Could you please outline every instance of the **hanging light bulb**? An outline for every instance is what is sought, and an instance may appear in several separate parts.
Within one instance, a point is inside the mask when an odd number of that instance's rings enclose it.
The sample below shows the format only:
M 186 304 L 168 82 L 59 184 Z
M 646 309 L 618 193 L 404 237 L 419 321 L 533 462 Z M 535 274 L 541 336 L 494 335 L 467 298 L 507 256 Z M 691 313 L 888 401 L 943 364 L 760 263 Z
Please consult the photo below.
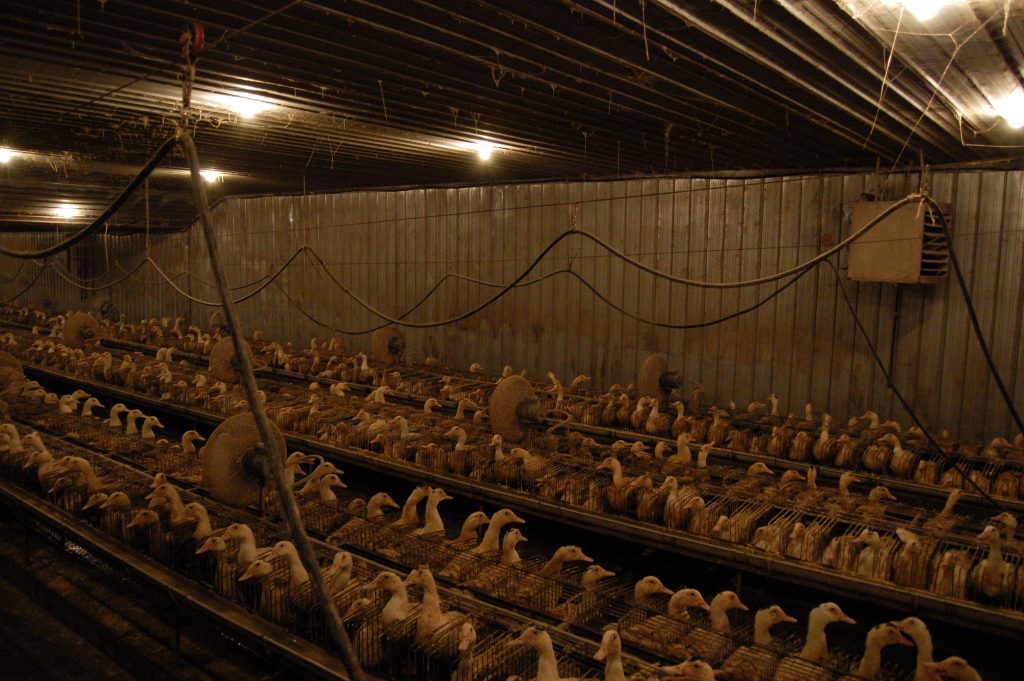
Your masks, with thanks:
M 1011 128 L 1018 129 L 1024 126 L 1024 90 L 1016 89 L 1011 94 L 996 102 L 995 107 L 996 113 L 1002 117 Z
M 200 170 L 200 174 L 205 181 L 209 183 L 215 182 L 219 180 L 223 177 L 223 173 L 219 171 L 208 169 Z
M 268 102 L 248 96 L 228 95 L 215 95 L 211 98 L 219 105 L 238 115 L 242 119 L 249 119 L 254 117 L 259 114 L 274 108 L 274 105 Z
M 491 158 L 495 145 L 488 141 L 481 140 L 476 142 L 474 145 L 478 156 L 480 160 L 485 161 L 489 160 Z
M 0 164 L 6 164 L 17 154 L 13 150 L 7 147 L 0 147 Z
M 960 1 L 958 0 L 894 0 L 890 0 L 890 4 L 901 5 L 908 11 L 918 20 L 922 22 L 927 21 L 933 18 L 946 6 Z
M 78 207 L 71 204 L 61 204 L 53 209 L 53 214 L 57 217 L 63 219 L 71 219 L 76 217 L 82 212 Z

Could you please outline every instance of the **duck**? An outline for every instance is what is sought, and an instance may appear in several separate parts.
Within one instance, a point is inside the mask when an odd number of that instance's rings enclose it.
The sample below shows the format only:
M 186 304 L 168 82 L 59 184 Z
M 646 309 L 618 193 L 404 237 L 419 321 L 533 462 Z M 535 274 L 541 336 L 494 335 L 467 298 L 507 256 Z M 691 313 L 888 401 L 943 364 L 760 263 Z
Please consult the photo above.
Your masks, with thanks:
M 724 591 L 717 594 L 710 603 L 710 625 L 709 629 L 695 628 L 677 645 L 670 648 L 671 653 L 678 655 L 684 654 L 714 662 L 720 662 L 733 650 L 734 644 L 730 634 L 732 629 L 728 614 L 729 610 L 736 609 L 745 611 L 749 609 L 734 591 Z
M 933 676 L 928 666 L 933 662 L 933 644 L 930 632 L 926 624 L 917 617 L 911 616 L 892 624 L 908 636 L 916 648 L 916 663 L 914 677 L 914 681 L 933 681 Z
M 276 543 L 263 559 L 269 561 L 278 556 L 285 558 L 288 566 L 289 577 L 290 599 L 293 605 L 308 602 L 304 591 L 310 582 L 309 574 L 302 561 L 294 544 L 286 539 Z
M 353 563 L 352 555 L 347 551 L 336 551 L 331 562 L 327 567 L 322 569 L 322 575 L 323 581 L 329 593 L 336 594 L 346 589 L 350 584 L 352 579 Z
M 932 662 L 925 666 L 927 670 L 944 678 L 954 679 L 956 681 L 982 681 L 981 675 L 962 658 L 957 656 L 951 656 L 940 662 Z
M 635 503 L 635 499 L 641 489 L 652 490 L 654 485 L 648 476 L 627 477 L 623 475 L 621 463 L 613 457 L 605 458 L 596 469 L 612 471 L 612 485 L 605 492 L 606 502 L 611 509 L 620 513 L 628 513 Z
M 163 425 L 156 416 L 145 416 L 142 427 L 140 431 L 140 438 L 148 440 L 153 440 L 156 436 L 152 429 L 157 427 L 164 428 Z
M 616 573 L 596 564 L 591 564 L 583 573 L 580 579 L 580 592 L 552 608 L 549 613 L 569 624 L 579 621 L 587 615 L 592 613 L 598 604 L 597 586 L 604 580 L 614 577 Z
M 577 679 L 568 677 L 562 677 L 559 672 L 552 639 L 545 629 L 534 625 L 526 627 L 520 635 L 507 644 L 511 646 L 527 645 L 534 649 L 538 656 L 538 665 L 534 681 L 577 681 Z
M 232 523 L 223 531 L 221 536 L 226 540 L 238 540 L 238 548 L 236 562 L 239 573 L 254 560 L 265 557 L 272 551 L 273 547 L 257 547 L 254 534 L 251 528 L 246 523 Z
M 402 508 L 400 517 L 388 525 L 397 529 L 411 529 L 419 526 L 420 522 L 418 506 L 423 500 L 428 498 L 432 492 L 432 488 L 428 486 L 418 486 L 412 490 Z
M 972 585 L 975 591 L 987 599 L 1000 599 L 1012 597 L 1015 575 L 1015 570 L 1013 566 L 1004 560 L 1002 552 L 1002 535 L 995 525 L 987 525 L 977 537 L 978 540 L 989 544 L 989 552 L 986 558 L 982 559 L 974 569 L 971 575 Z
M 622 645 L 621 638 L 616 628 L 613 626 L 606 629 L 602 637 L 601 643 L 598 649 L 594 654 L 592 659 L 605 662 L 604 681 L 627 681 L 622 661 Z
M 927 576 L 926 567 L 930 560 L 934 545 L 933 541 L 923 542 L 921 536 L 905 527 L 897 527 L 895 531 L 903 545 L 892 559 L 892 580 L 895 584 L 917 588 L 926 588 Z
M 829 658 L 825 629 L 830 624 L 838 622 L 856 624 L 855 620 L 846 615 L 838 605 L 833 602 L 826 602 L 811 610 L 808 621 L 807 635 L 804 645 L 798 654 L 784 658 L 780 663 L 773 676 L 773 681 L 816 681 L 828 679 L 828 672 L 823 668 L 808 668 L 807 663 L 828 664 Z
M 305 497 L 319 494 L 320 490 L 320 480 L 325 476 L 329 474 L 342 475 L 343 471 L 339 469 L 332 463 L 328 461 L 323 461 L 305 478 L 301 488 L 297 489 L 294 493 L 296 497 Z
M 964 493 L 961 489 L 952 489 L 949 493 L 942 509 L 936 514 L 924 522 L 923 527 L 926 529 L 939 532 L 948 532 L 954 529 L 959 519 L 952 513 L 955 506 L 962 497 Z
M 944 551 L 933 572 L 930 590 L 938 595 L 963 599 L 967 597 L 968 586 L 971 581 L 973 560 L 972 556 L 968 551 L 960 549 L 951 549 Z
M 543 610 L 548 610 L 554 607 L 560 599 L 562 588 L 558 578 L 566 562 L 581 562 L 592 563 L 593 559 L 585 554 L 580 546 L 566 545 L 558 548 L 536 574 L 527 574 L 520 579 L 512 599 L 521 603 L 527 603 L 536 608 Z
M 728 485 L 728 494 L 732 496 L 738 495 L 743 496 L 749 496 L 758 495 L 766 483 L 766 476 L 771 476 L 775 473 L 763 462 L 758 461 L 752 464 L 747 468 L 745 474 L 738 480 Z
M 521 565 L 522 559 L 517 549 L 518 543 L 528 541 L 518 528 L 512 528 L 503 537 L 500 557 L 498 565 L 487 565 L 470 580 L 463 582 L 463 586 L 486 592 L 492 592 L 499 580 L 512 580 L 516 576 L 509 572 L 509 567 L 517 567 Z
M 862 680 L 873 681 L 878 675 L 881 670 L 881 657 L 883 648 L 891 645 L 912 646 L 912 641 L 905 638 L 901 629 L 890 623 L 881 623 L 870 629 L 866 637 L 864 653 L 853 675 L 843 677 L 841 681 L 855 681 Z
M 420 586 L 423 591 L 422 603 L 416 626 L 416 641 L 421 645 L 425 644 L 440 631 L 469 618 L 465 614 L 455 611 L 443 611 L 435 580 L 432 573 L 428 567 L 422 566 L 411 571 L 405 580 L 406 587 L 413 586 Z
M 390 596 L 380 615 L 380 624 L 385 627 L 404 620 L 412 613 L 412 606 L 409 601 L 405 582 L 395 573 L 388 571 L 382 571 L 370 582 L 363 587 L 364 590 L 382 589 Z
M 861 551 L 857 554 L 854 571 L 858 576 L 885 581 L 889 579 L 891 539 L 886 546 L 880 535 L 872 530 L 864 529 L 853 542 L 863 544 Z
M 131 409 L 126 413 L 125 420 L 125 435 L 134 435 L 140 433 L 136 422 L 138 418 L 143 418 L 146 416 L 138 409 Z
M 716 672 L 706 661 L 700 660 L 688 660 L 677 665 L 658 668 L 659 673 L 664 677 L 674 680 L 683 681 L 714 681 Z
M 487 529 L 479 543 L 467 552 L 460 552 L 438 573 L 442 576 L 458 582 L 462 581 L 479 566 L 480 556 L 495 554 L 499 551 L 499 539 L 503 528 L 512 523 L 526 523 L 523 519 L 516 515 L 511 509 L 503 508 L 492 515 Z
M 636 515 L 639 520 L 648 522 L 657 523 L 663 519 L 667 502 L 677 494 L 679 487 L 678 481 L 676 477 L 670 475 L 665 477 L 660 486 L 652 490 L 648 490 L 642 487 L 638 493 Z
M 197 501 L 194 501 L 184 505 L 182 512 L 182 518 L 186 520 L 191 520 L 195 521 L 195 527 L 192 533 L 192 538 L 200 545 L 213 534 L 213 531 L 207 510 L 203 504 Z
M 123 403 L 115 403 L 110 409 L 106 423 L 109 428 L 119 430 L 123 426 L 119 416 L 130 411 Z
M 454 538 L 445 541 L 447 544 L 453 547 L 469 548 L 478 541 L 478 532 L 479 528 L 489 523 L 490 519 L 484 511 L 476 511 L 469 514 L 463 522 L 459 535 Z
M 771 632 L 772 627 L 781 623 L 796 623 L 797 619 L 786 614 L 778 604 L 757 611 L 755 615 L 753 645 L 742 646 L 729 655 L 721 667 L 721 672 L 735 681 L 767 681 L 771 678 L 777 664 L 779 654 Z
M 154 488 L 146 497 L 149 501 L 148 508 L 154 510 L 166 505 L 169 510 L 169 519 L 172 526 L 180 525 L 187 520 L 184 515 L 184 506 L 177 488 L 168 483 L 163 483 Z
M 619 618 L 618 627 L 622 636 L 628 640 L 643 645 L 648 645 L 648 641 L 666 644 L 678 638 L 677 633 L 681 635 L 678 623 L 671 618 L 657 612 L 660 608 L 660 601 L 657 597 L 666 595 L 672 597 L 677 595 L 656 576 L 648 575 L 636 581 L 633 588 L 631 607 Z M 681 608 L 680 613 L 685 614 L 685 608 Z
M 273 564 L 267 559 L 258 559 L 249 563 L 238 578 L 239 582 L 259 581 L 261 585 L 258 598 L 257 611 L 265 618 L 273 621 L 280 619 L 285 612 L 287 600 L 287 591 L 281 588 L 281 584 L 275 580 L 267 580 L 275 571 Z
M 425 509 L 423 526 L 414 529 L 412 533 L 417 536 L 424 535 L 443 535 L 445 531 L 444 523 L 438 511 L 438 506 L 441 501 L 454 499 L 446 493 L 442 488 L 433 488 L 428 495 Z
M 88 418 L 98 418 L 93 416 L 92 411 L 95 408 L 104 408 L 101 402 L 96 397 L 88 397 L 82 405 L 81 412 L 81 416 Z

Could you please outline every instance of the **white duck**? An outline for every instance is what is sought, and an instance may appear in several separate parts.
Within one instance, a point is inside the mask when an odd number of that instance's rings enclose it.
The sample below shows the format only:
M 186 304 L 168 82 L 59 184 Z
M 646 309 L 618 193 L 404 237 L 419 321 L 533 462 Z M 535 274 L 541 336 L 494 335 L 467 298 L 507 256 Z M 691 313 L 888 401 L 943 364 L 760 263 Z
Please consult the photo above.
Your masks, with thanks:
M 426 506 L 424 516 L 424 525 L 413 530 L 413 535 L 432 535 L 443 534 L 445 531 L 444 523 L 438 511 L 438 506 L 441 501 L 454 499 L 441 488 L 433 488 L 427 498 Z
M 129 409 L 122 403 L 117 403 L 110 408 L 107 423 L 108 428 L 120 430 L 122 423 L 119 416 L 123 413 L 129 412 Z
M 770 678 L 779 659 L 771 631 L 772 627 L 783 622 L 796 623 L 796 619 L 786 614 L 780 606 L 773 605 L 756 612 L 754 626 L 754 645 L 741 647 L 731 654 L 722 665 L 721 671 L 737 681 L 766 681 Z
M 143 421 L 143 424 L 140 433 L 140 437 L 143 439 L 151 440 L 155 439 L 155 433 L 153 432 L 153 428 L 165 428 L 156 416 L 146 416 Z
M 838 605 L 831 601 L 820 605 L 811 611 L 808 622 L 807 637 L 801 652 L 794 656 L 789 656 L 782 660 L 773 677 L 774 681 L 816 681 L 829 678 L 825 667 L 810 669 L 806 663 L 828 664 L 829 658 L 825 628 L 833 622 L 844 622 L 850 624 L 857 624 L 854 620 L 846 615 Z
M 616 628 L 609 628 L 604 632 L 600 646 L 593 656 L 593 660 L 605 661 L 605 668 L 604 681 L 626 681 L 622 660 L 622 647 L 621 638 Z
M 877 677 L 881 669 L 881 656 L 883 648 L 892 645 L 901 645 L 908 646 L 913 645 L 911 641 L 905 638 L 901 629 L 890 623 L 884 623 L 874 626 L 867 634 L 865 645 L 865 651 L 855 672 L 855 676 L 849 676 L 843 677 L 842 681 L 854 681 L 861 679 L 871 681 Z
M 528 645 L 538 653 L 538 663 L 537 672 L 534 681 L 576 681 L 566 677 L 562 677 L 559 673 L 553 645 L 550 635 L 542 628 L 533 625 L 526 627 L 520 636 L 509 642 L 509 645 Z
M 917 649 L 914 681 L 931 681 L 934 677 L 928 667 L 933 661 L 933 644 L 931 635 L 925 623 L 917 617 L 909 617 L 900 621 L 891 623 L 910 637 Z
M 1008 595 L 1013 591 L 1014 571 L 1012 566 L 1004 560 L 1002 553 L 1002 537 L 1000 531 L 993 525 L 987 525 L 977 538 L 989 543 L 989 554 L 972 571 L 971 580 L 974 587 L 979 593 L 990 599 L 1000 598 Z
M 954 656 L 946 659 L 940 662 L 933 662 L 926 665 L 926 669 L 930 672 L 937 674 L 944 678 L 954 679 L 956 681 L 982 681 L 981 675 L 962 658 Z
M 438 632 L 458 621 L 467 619 L 465 614 L 453 611 L 443 611 L 435 580 L 429 568 L 424 566 L 411 571 L 404 582 L 406 586 L 420 586 L 423 590 L 423 595 L 420 614 L 417 620 L 416 639 L 420 644 L 425 644 Z

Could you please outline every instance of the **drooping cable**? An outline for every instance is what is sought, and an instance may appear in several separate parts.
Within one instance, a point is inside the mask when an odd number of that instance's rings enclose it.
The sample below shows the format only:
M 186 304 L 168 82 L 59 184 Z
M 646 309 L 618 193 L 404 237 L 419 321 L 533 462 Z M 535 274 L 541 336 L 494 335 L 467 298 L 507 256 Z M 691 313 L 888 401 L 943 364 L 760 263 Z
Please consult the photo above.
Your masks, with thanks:
M 96 292 L 106 290 L 118 285 L 133 275 L 146 264 L 149 259 L 145 258 L 137 263 L 135 267 L 111 282 L 97 286 L 90 286 L 77 283 L 62 269 L 50 263 L 50 268 L 61 278 L 77 289 L 90 292 Z
M 350 677 L 355 681 L 367 681 L 348 635 L 344 628 L 337 606 L 325 584 L 319 563 L 306 534 L 298 505 L 285 476 L 284 465 L 286 454 L 273 434 L 272 426 L 260 400 L 252 361 L 243 347 L 243 331 L 237 316 L 221 263 L 209 205 L 205 192 L 197 150 L 191 137 L 185 127 L 179 127 L 178 139 L 187 157 L 191 175 L 193 195 L 199 214 L 199 221 L 204 233 L 212 271 L 220 294 L 225 320 L 231 332 L 231 338 L 241 380 L 258 430 L 269 455 L 269 469 L 278 489 L 281 507 L 300 557 L 322 608 L 328 629 L 341 651 L 343 662 Z
M 963 296 L 972 328 L 980 346 L 989 369 L 996 383 L 998 389 L 1020 433 L 1024 433 L 1024 422 L 999 372 L 979 322 L 972 298 L 962 273 L 953 244 L 952 235 L 949 228 L 948 222 L 942 209 L 932 198 L 926 196 L 925 200 L 928 209 L 936 214 L 943 231 L 948 247 L 950 259 L 958 286 Z
M 170 137 L 161 144 L 140 171 L 104 211 L 101 215 L 88 225 L 66 238 L 53 245 L 34 251 L 21 251 L 8 249 L 0 246 L 0 255 L 23 259 L 44 258 L 65 250 L 69 248 L 103 227 L 106 223 L 127 201 L 163 160 L 173 149 L 175 145 L 175 137 Z
M 0 302 L 7 303 L 15 300 L 32 288 L 45 271 L 49 268 L 48 263 L 46 263 L 38 270 L 32 278 L 22 289 L 12 296 L 2 300 Z
M 880 371 L 885 378 L 894 395 L 917 426 L 933 449 L 942 457 L 944 461 L 959 473 L 962 479 L 968 483 L 978 494 L 999 511 L 1005 510 L 989 493 L 980 487 L 977 483 L 953 458 L 948 456 L 935 439 L 912 407 L 895 384 L 892 377 L 869 334 L 861 321 L 856 309 L 842 280 L 842 276 L 837 267 L 830 259 L 826 262 L 836 276 L 837 286 L 854 322 L 856 327 L 864 339 L 871 354 Z

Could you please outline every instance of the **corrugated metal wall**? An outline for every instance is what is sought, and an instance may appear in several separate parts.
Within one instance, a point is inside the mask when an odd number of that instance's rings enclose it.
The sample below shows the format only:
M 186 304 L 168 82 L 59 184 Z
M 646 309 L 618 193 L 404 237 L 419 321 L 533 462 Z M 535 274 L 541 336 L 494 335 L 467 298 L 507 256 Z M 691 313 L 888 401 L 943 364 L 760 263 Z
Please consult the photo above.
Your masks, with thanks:
M 896 198 L 918 188 L 916 175 L 841 175 L 747 179 L 670 179 L 534 184 L 226 200 L 215 209 L 230 280 L 238 284 L 262 278 L 305 243 L 315 250 L 333 273 L 368 303 L 396 316 L 405 312 L 449 272 L 492 282 L 508 282 L 573 221 L 651 266 L 681 276 L 714 281 L 756 277 L 793 266 L 849 234 L 849 207 L 865 191 Z M 541 377 L 550 368 L 564 379 L 586 372 L 598 386 L 630 382 L 646 354 L 662 350 L 687 377 L 704 383 L 711 400 L 743 403 L 776 391 L 787 411 L 800 411 L 808 399 L 842 419 L 870 408 L 906 421 L 841 301 L 832 270 L 820 268 L 751 314 L 703 329 L 669 330 L 635 320 L 610 308 L 569 274 L 555 272 L 570 267 L 621 308 L 641 318 L 681 324 L 710 320 L 752 304 L 775 287 L 720 291 L 681 287 L 640 272 L 576 236 L 561 242 L 524 281 L 552 276 L 514 291 L 480 313 L 447 327 L 406 330 L 410 349 L 465 367 L 477 360 L 494 373 L 507 363 Z M 972 437 L 1009 433 L 1011 420 L 997 395 L 969 326 L 963 301 L 950 282 L 933 288 L 850 284 L 859 314 L 887 363 L 892 356 L 896 380 L 929 425 Z M 932 196 L 955 205 L 955 243 L 997 361 L 1019 404 L 1024 404 L 1024 353 L 1020 337 L 1024 313 L 1024 231 L 1021 214 L 1024 172 L 959 172 L 933 175 Z M 380 321 L 340 291 L 305 254 L 277 282 L 241 306 L 246 325 L 295 342 L 333 333 L 309 319 L 285 298 L 277 283 L 311 316 L 328 325 L 351 331 L 373 328 Z M 420 322 L 445 319 L 484 301 L 498 289 L 465 280 L 449 279 L 408 318 Z M 192 230 L 187 249 L 178 236 L 165 238 L 156 257 L 171 275 L 186 270 L 185 257 L 199 278 L 211 281 L 200 230 Z M 141 288 L 114 296 L 133 317 L 169 314 L 182 304 L 159 286 L 161 295 L 153 299 Z M 195 295 L 214 301 L 215 291 L 194 277 L 190 284 Z M 139 243 L 120 243 L 110 253 L 139 253 Z M 349 347 L 366 348 L 368 334 L 348 338 Z M 194 304 L 193 316 L 207 314 Z

